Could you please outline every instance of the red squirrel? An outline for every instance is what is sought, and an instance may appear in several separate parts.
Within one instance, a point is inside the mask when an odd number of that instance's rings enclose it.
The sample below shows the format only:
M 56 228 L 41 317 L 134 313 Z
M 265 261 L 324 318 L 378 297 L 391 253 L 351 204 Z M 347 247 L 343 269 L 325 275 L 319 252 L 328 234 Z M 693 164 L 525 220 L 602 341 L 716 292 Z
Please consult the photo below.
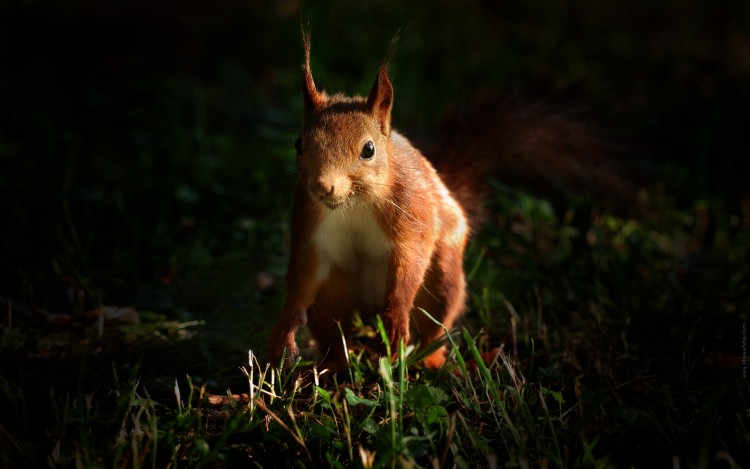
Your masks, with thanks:
M 277 365 L 284 356 L 288 361 L 299 354 L 294 335 L 299 328 L 307 324 L 323 358 L 320 367 L 335 371 L 346 367 L 346 352 L 340 330 L 347 332 L 355 310 L 366 316 L 382 315 L 392 351 L 402 339 L 406 344 L 416 331 L 422 348 L 439 338 L 444 330 L 416 309 L 421 307 L 449 329 L 465 309 L 465 283 L 463 256 L 470 228 L 467 211 L 476 212 L 481 190 L 476 184 L 490 167 L 515 170 L 551 186 L 560 173 L 568 173 L 577 185 L 585 168 L 604 168 L 594 176 L 606 192 L 622 183 L 615 171 L 608 171 L 608 160 L 592 155 L 588 164 L 579 160 L 584 147 L 595 148 L 597 142 L 584 129 L 558 117 L 538 117 L 537 112 L 505 112 L 503 105 L 482 105 L 475 114 L 475 122 L 453 132 L 442 145 L 440 173 L 412 143 L 392 128 L 391 119 L 395 91 L 388 76 L 388 58 L 380 67 L 368 97 L 331 95 L 317 89 L 310 69 L 310 33 L 303 33 L 304 51 L 303 80 L 304 124 L 296 146 L 298 162 L 298 177 L 291 218 L 291 254 L 287 275 L 287 297 L 270 336 L 270 357 Z M 427 367 L 438 368 L 445 362 L 445 348 L 440 348 L 423 360 Z M 548 176 L 543 169 L 528 171 L 528 162 L 535 157 L 554 172 Z
M 382 64 L 368 98 L 331 95 L 317 89 L 310 68 L 310 34 L 304 34 L 305 60 L 303 71 L 304 125 L 296 146 L 298 157 L 298 179 L 291 217 L 291 254 L 287 275 L 287 298 L 270 337 L 270 358 L 278 364 L 283 356 L 293 357 L 299 354 L 294 335 L 299 327 L 307 325 L 318 344 L 320 354 L 325 357 L 321 367 L 336 370 L 346 367 L 346 355 L 338 323 L 346 333 L 354 312 L 358 311 L 364 316 L 381 315 L 393 350 L 402 339 L 407 344 L 411 336 L 410 325 L 418 332 L 422 348 L 442 335 L 442 328 L 414 309 L 423 308 L 449 329 L 464 310 L 465 282 L 462 261 L 469 230 L 467 216 L 429 161 L 390 125 L 395 92 L 388 76 L 388 62 Z M 425 366 L 437 369 L 444 361 L 444 351 L 440 349 L 425 359 Z

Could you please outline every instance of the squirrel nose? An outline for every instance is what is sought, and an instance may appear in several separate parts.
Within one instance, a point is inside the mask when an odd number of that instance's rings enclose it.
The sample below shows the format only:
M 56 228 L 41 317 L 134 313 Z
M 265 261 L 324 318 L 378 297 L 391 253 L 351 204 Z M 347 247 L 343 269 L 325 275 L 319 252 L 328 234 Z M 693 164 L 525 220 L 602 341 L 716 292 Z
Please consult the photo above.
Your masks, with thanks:
M 319 179 L 320 180 L 313 181 L 310 186 L 312 192 L 316 195 L 323 197 L 333 194 L 335 187 L 332 182 L 327 182 L 323 180 Z

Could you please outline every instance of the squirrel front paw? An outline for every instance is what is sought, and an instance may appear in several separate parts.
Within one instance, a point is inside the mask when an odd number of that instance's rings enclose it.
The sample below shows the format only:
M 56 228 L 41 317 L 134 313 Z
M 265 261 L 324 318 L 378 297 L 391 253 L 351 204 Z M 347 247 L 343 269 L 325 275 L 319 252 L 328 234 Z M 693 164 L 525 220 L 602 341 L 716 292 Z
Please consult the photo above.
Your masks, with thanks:
M 398 353 L 399 342 L 403 341 L 405 345 L 409 343 L 410 338 L 409 325 L 408 321 L 400 317 L 394 318 L 385 317 L 384 320 L 384 324 L 388 333 L 390 342 L 391 352 L 394 356 Z
M 297 329 L 304 326 L 307 321 L 306 311 L 300 307 L 299 309 L 285 309 L 281 314 L 279 318 L 273 326 L 269 339 L 269 356 L 273 365 L 279 365 L 284 358 L 283 367 L 289 366 L 292 362 L 299 354 L 299 350 L 295 340 L 295 337 Z
M 290 329 L 277 322 L 272 331 L 269 340 L 269 353 L 270 359 L 273 365 L 280 365 L 283 357 L 284 360 L 283 367 L 289 366 L 295 357 L 299 356 L 299 350 L 295 340 L 295 328 Z

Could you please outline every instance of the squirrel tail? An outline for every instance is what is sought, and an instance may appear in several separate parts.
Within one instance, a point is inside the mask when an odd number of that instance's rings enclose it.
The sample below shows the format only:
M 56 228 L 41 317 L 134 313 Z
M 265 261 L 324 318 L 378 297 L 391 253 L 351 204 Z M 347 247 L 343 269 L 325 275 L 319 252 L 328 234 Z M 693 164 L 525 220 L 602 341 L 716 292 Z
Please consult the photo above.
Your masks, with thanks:
M 634 182 L 638 177 L 630 168 L 626 169 L 621 161 L 622 149 L 601 136 L 594 128 L 578 118 L 573 112 L 556 109 L 552 105 L 524 102 L 517 98 L 497 97 L 485 97 L 466 108 L 453 111 L 441 124 L 436 145 L 426 152 L 450 190 L 468 212 L 473 225 L 484 218 L 483 202 L 486 198 L 488 176 L 512 186 L 519 186 L 555 201 L 573 196 L 593 199 L 594 204 L 618 214 L 640 216 L 645 208 L 645 197 Z

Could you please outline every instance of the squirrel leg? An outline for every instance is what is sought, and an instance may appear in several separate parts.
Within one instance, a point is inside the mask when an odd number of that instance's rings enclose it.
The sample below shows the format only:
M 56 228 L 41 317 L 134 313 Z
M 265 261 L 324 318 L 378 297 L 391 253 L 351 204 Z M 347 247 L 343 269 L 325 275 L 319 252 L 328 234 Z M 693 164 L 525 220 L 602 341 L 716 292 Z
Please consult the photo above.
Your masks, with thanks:
M 439 245 L 433 257 L 431 266 L 427 273 L 423 286 L 414 304 L 423 309 L 442 324 L 446 329 L 450 330 L 456 320 L 463 312 L 465 308 L 465 281 L 463 269 L 463 245 L 453 246 L 444 246 Z M 424 348 L 444 335 L 444 329 L 426 316 L 420 311 L 413 311 L 413 324 L 420 337 L 420 347 Z M 443 365 L 445 358 L 445 345 L 424 359 L 424 365 L 429 368 L 436 369 Z
M 273 326 L 269 339 L 269 354 L 271 362 L 275 365 L 279 364 L 283 358 L 285 359 L 284 366 L 289 365 L 294 358 L 300 353 L 295 340 L 296 331 L 307 323 L 307 312 L 305 307 L 301 305 L 289 305 L 284 307 L 280 316 Z
M 316 276 L 317 258 L 311 252 L 293 251 L 287 275 L 287 295 L 284 307 L 273 327 L 269 339 L 269 357 L 274 365 L 279 365 L 283 356 L 285 359 L 284 366 L 288 366 L 299 353 L 295 339 L 296 331 L 307 324 L 308 318 L 308 308 L 313 303 L 320 279 Z
M 404 344 L 408 344 L 410 337 L 409 325 L 411 311 L 418 292 L 424 280 L 431 255 L 430 248 L 423 245 L 408 246 L 401 252 L 393 252 L 389 261 L 389 270 L 394 273 L 390 278 L 383 317 L 384 324 L 389 336 L 392 355 L 398 354 L 398 343 L 403 340 Z

